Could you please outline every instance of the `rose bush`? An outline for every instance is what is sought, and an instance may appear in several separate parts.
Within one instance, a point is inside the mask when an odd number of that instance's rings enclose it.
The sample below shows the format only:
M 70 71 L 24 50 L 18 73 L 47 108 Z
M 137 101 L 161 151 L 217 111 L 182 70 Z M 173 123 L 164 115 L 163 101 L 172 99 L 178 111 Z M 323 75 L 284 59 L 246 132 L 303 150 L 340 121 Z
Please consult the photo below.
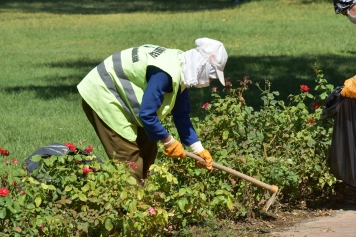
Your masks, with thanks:
M 207 115 L 203 120 L 196 118 L 192 119 L 200 139 L 204 145 L 211 153 L 216 162 L 239 171 L 269 184 L 277 185 L 280 189 L 277 199 L 287 201 L 301 199 L 322 193 L 329 194 L 333 192 L 333 186 L 336 182 L 335 177 L 329 173 L 329 168 L 326 162 L 327 149 L 331 142 L 332 120 L 322 121 L 320 117 L 322 110 L 322 102 L 331 93 L 334 87 L 323 78 L 322 71 L 315 67 L 317 85 L 313 91 L 306 85 L 301 85 L 299 94 L 289 96 L 287 103 L 283 100 L 277 100 L 278 92 L 271 90 L 271 83 L 266 80 L 264 90 L 257 84 L 261 92 L 263 105 L 259 110 L 255 110 L 246 103 L 243 94 L 253 82 L 247 77 L 238 82 L 241 86 L 236 88 L 226 87 L 222 93 L 212 90 L 213 100 L 205 103 L 201 108 L 206 110 Z M 205 201 L 209 204 L 206 211 L 216 216 L 232 218 L 239 216 L 252 215 L 262 207 L 269 196 L 268 192 L 250 183 L 232 176 L 226 173 L 215 170 L 212 174 L 202 170 L 192 169 L 193 161 L 188 168 L 184 162 L 172 160 L 164 160 L 173 163 L 169 170 L 178 180 L 181 187 L 190 189 L 192 185 L 199 184 L 203 193 L 206 197 Z M 173 134 L 176 132 L 170 121 L 165 124 Z M 232 82 L 226 84 L 232 85 Z
M 70 143 L 66 143 L 67 147 L 76 155 L 56 156 L 45 158 L 38 156 L 32 157 L 32 161 L 39 162 L 41 168 L 30 174 L 23 176 L 17 189 L 1 188 L 0 193 L 0 231 L 5 236 L 109 236 L 113 235 L 132 236 L 145 236 L 151 233 L 163 233 L 167 230 L 168 218 L 171 214 L 161 207 L 162 203 L 157 202 L 156 191 L 160 191 L 161 183 L 146 181 L 148 187 L 142 188 L 136 184 L 136 180 L 131 175 L 132 169 L 137 168 L 136 164 L 120 162 L 114 160 L 102 163 L 98 162 L 93 154 L 85 155 L 76 153 L 77 147 Z M 163 169 L 159 168 L 160 181 L 165 179 L 161 177 L 168 177 L 170 184 L 175 179 Z M 85 151 L 92 151 L 93 147 L 91 147 Z M 156 168 L 152 166 L 151 171 L 154 172 Z M 153 174 L 150 179 L 156 179 Z M 7 182 L 7 187 L 11 183 Z
M 94 149 L 91 145 L 83 149 L 88 155 L 78 153 L 78 147 L 68 142 L 67 146 L 75 155 L 43 157 L 35 156 L 31 160 L 39 162 L 40 168 L 31 174 L 12 168 L 17 167 L 17 159 L 9 159 L 10 152 L 1 148 L 0 173 L 0 232 L 5 236 L 156 236 L 175 235 L 187 225 L 201 223 L 212 217 L 233 219 L 238 217 L 255 214 L 263 205 L 269 195 L 267 191 L 245 181 L 218 170 L 211 172 L 196 167 L 194 160 L 187 158 L 183 160 L 165 157 L 161 146 L 156 164 L 151 166 L 148 178 L 139 187 L 130 173 L 138 167 L 135 163 L 112 160 L 100 163 L 92 153 Z M 289 103 L 276 99 L 279 93 L 271 90 L 271 84 L 267 81 L 264 89 L 257 85 L 261 90 L 263 105 L 258 111 L 248 106 L 243 94 L 252 82 L 246 76 L 240 83 L 239 87 L 233 89 L 232 82 L 227 82 L 227 87 L 221 92 L 214 87 L 212 91 L 213 100 L 203 104 L 202 109 L 208 114 L 203 120 L 196 118 L 191 119 L 201 140 L 217 162 L 268 183 L 277 185 L 280 189 L 277 200 L 296 200 L 320 193 L 331 192 L 336 180 L 328 171 L 325 156 L 331 139 L 332 121 L 323 121 L 319 119 L 322 109 L 322 102 L 334 88 L 323 77 L 322 72 L 315 66 L 317 86 L 314 91 L 307 85 L 301 85 L 299 94 L 289 96 Z M 178 136 L 170 116 L 163 123 L 173 136 Z M 275 211 L 272 205 L 270 211 Z

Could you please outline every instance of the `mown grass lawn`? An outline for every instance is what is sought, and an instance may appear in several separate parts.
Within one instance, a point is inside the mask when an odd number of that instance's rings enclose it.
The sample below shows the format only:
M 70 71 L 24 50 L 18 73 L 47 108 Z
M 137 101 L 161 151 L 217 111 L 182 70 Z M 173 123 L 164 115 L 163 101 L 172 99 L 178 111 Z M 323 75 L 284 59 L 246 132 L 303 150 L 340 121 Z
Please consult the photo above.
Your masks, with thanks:
M 104 156 L 101 146 L 81 111 L 80 99 L 75 87 L 88 72 L 110 54 L 129 47 L 149 43 L 188 50 L 194 46 L 194 39 L 205 36 L 223 41 L 230 56 L 225 73 L 235 82 L 247 74 L 253 82 L 262 82 L 266 79 L 273 81 L 272 88 L 281 92 L 281 98 L 285 99 L 289 94 L 298 91 L 301 83 L 312 84 L 315 76 L 312 67 L 316 62 L 330 82 L 336 85 L 342 84 L 344 79 L 354 75 L 355 47 L 353 41 L 353 25 L 344 17 L 334 14 L 333 5 L 328 1 L 244 1 L 240 4 L 231 4 L 229 0 L 221 1 L 179 1 L 174 2 L 158 1 L 80 1 L 74 3 L 70 1 L 1 1 L 0 6 L 0 46 L 1 68 L 0 81 L 1 111 L 0 144 L 12 150 L 21 160 L 38 147 L 54 142 L 76 141 L 82 139 L 95 146 L 98 155 Z M 192 90 L 192 116 L 199 115 L 200 106 L 209 100 L 210 90 Z M 259 108 L 258 89 L 252 86 L 246 96 L 247 103 Z
M 239 4 L 233 4 L 228 0 L 211 0 L 145 1 L 141 0 L 125 1 L 37 1 L 3 0 L 0 4 L 0 122 L 0 147 L 7 149 L 21 162 L 40 147 L 55 142 L 77 142 L 82 139 L 85 145 L 93 145 L 97 156 L 105 159 L 106 155 L 99 141 L 81 109 L 81 99 L 75 87 L 87 73 L 109 55 L 126 48 L 147 43 L 188 50 L 194 47 L 194 39 L 201 37 L 208 37 L 220 40 L 225 44 L 229 57 L 225 72 L 236 87 L 243 76 L 249 76 L 254 83 L 268 80 L 272 81 L 272 89 L 280 92 L 280 99 L 287 100 L 287 95 L 299 93 L 299 84 L 305 84 L 313 88 L 315 75 L 312 68 L 316 63 L 324 73 L 324 77 L 335 86 L 342 85 L 343 81 L 355 74 L 356 47 L 353 41 L 354 27 L 346 18 L 335 14 L 331 1 L 244 0 Z M 210 100 L 210 89 L 191 89 L 192 117 L 204 116 L 200 106 Z M 246 102 L 257 110 L 261 104 L 260 91 L 252 84 L 245 96 Z M 222 89 L 218 83 L 214 81 L 214 85 Z

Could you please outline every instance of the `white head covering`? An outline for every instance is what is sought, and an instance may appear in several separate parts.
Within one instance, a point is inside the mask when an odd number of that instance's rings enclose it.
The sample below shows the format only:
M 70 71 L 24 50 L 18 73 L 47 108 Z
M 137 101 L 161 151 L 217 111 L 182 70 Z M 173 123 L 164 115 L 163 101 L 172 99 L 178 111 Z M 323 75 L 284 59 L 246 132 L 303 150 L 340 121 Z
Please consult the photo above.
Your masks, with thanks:
M 194 86 L 199 88 L 209 86 L 210 83 L 209 78 L 219 78 L 220 82 L 225 86 L 225 83 L 223 71 L 228 57 L 225 49 L 222 43 L 216 40 L 211 39 L 207 38 L 200 38 L 195 41 L 197 47 L 183 53 L 179 55 L 179 58 L 182 62 L 181 80 L 181 84 L 182 84 L 188 87 Z

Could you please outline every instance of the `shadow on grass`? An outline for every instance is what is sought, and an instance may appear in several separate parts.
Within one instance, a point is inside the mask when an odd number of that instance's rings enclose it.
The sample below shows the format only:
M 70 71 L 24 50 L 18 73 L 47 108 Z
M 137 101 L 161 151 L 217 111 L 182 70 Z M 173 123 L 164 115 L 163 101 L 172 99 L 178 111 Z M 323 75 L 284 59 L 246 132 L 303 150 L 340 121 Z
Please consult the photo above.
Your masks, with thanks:
M 71 0 L 8 0 L 2 0 L 0 4 L 0 11 L 44 12 L 62 14 L 106 14 L 123 13 L 138 12 L 142 11 L 146 12 L 165 11 L 176 12 L 226 9 L 238 7 L 245 3 L 253 1 L 264 1 L 262 0 L 193 0 L 149 0 L 151 1 L 143 0 L 79 0 L 75 1 Z M 309 4 L 317 2 L 329 2 L 329 0 L 298 0 L 293 4 Z
M 37 86 L 33 85 L 27 86 L 17 86 L 4 89 L 5 92 L 9 93 L 13 93 L 20 94 L 23 92 L 33 92 L 36 94 L 36 98 L 44 100 L 51 100 L 59 98 L 66 100 L 73 100 L 73 96 L 72 95 L 78 94 L 78 91 L 75 85 L 60 85 L 56 84 L 58 85 L 51 85 Z
M 313 69 L 315 63 L 323 71 L 324 77 L 331 84 L 338 86 L 342 85 L 345 79 L 349 78 L 356 74 L 354 70 L 354 63 L 356 60 L 356 55 L 352 52 L 344 52 L 348 56 L 332 55 L 309 55 L 295 57 L 287 56 L 254 56 L 230 57 L 225 69 L 225 76 L 230 77 L 233 87 L 238 87 L 238 80 L 242 80 L 244 76 L 249 76 L 253 83 L 259 83 L 263 89 L 265 79 L 271 81 L 271 91 L 280 91 L 280 95 L 275 99 L 287 101 L 288 95 L 300 93 L 300 84 L 306 84 L 311 88 L 310 93 L 315 94 L 314 90 L 316 75 Z M 35 85 L 19 87 L 10 87 L 2 89 L 6 93 L 19 93 L 22 91 L 34 91 L 39 99 L 48 100 L 59 98 L 66 98 L 66 95 L 78 93 L 76 86 L 89 71 L 101 62 L 95 60 L 89 61 L 79 59 L 75 61 L 55 62 L 44 65 L 39 65 L 39 71 L 42 67 L 51 68 L 61 68 L 70 70 L 75 69 L 71 75 L 64 77 L 53 76 L 52 78 L 39 79 L 41 82 L 45 81 L 49 86 L 42 86 Z M 202 105 L 207 102 L 211 102 L 211 87 L 218 87 L 218 92 L 224 88 L 215 79 L 210 87 L 201 89 L 191 88 L 190 93 L 192 116 L 199 116 L 203 115 Z M 249 90 L 245 92 L 244 97 L 248 105 L 258 109 L 262 103 L 259 90 L 255 84 L 249 86 Z M 28 79 L 31 81 L 36 81 L 36 79 Z
M 44 12 L 62 14 L 103 14 L 126 13 L 145 11 L 155 12 L 162 11 L 180 12 L 185 11 L 216 10 L 236 7 L 240 4 L 235 4 L 230 0 L 222 0 L 218 1 L 214 0 L 150 0 L 151 1 L 143 0 L 79 0 L 75 1 L 69 0 L 39 0 L 35 1 L 19 0 L 2 0 L 0 4 L 0 9 L 7 10 L 7 11 L 11 10 L 29 12 Z

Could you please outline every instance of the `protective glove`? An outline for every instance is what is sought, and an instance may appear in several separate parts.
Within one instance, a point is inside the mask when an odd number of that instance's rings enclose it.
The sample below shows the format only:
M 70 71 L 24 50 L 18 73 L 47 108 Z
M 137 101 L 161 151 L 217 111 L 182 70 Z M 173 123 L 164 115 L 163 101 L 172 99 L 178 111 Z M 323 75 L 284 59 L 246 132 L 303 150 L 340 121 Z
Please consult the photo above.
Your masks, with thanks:
M 213 168 L 212 166 L 213 160 L 208 150 L 205 150 L 202 145 L 200 141 L 196 142 L 189 146 L 195 154 L 199 156 L 205 160 L 205 165 L 201 162 L 200 161 L 196 161 L 196 165 L 201 168 L 205 168 L 212 172 Z
M 166 156 L 173 157 L 185 158 L 186 156 L 184 149 L 182 145 L 179 141 L 176 140 L 172 137 L 170 141 L 164 144 L 164 153 Z
M 213 165 L 212 167 L 213 161 L 213 159 L 208 150 L 204 150 L 199 153 L 196 154 L 205 160 L 205 165 L 206 163 L 205 167 L 202 163 L 202 162 L 197 161 L 196 164 L 197 166 L 201 168 L 205 168 L 209 170 L 210 171 L 214 170 L 213 169 Z
M 354 77 L 347 79 L 344 83 L 344 87 L 341 91 L 340 93 L 343 97 L 356 98 L 356 79 Z

